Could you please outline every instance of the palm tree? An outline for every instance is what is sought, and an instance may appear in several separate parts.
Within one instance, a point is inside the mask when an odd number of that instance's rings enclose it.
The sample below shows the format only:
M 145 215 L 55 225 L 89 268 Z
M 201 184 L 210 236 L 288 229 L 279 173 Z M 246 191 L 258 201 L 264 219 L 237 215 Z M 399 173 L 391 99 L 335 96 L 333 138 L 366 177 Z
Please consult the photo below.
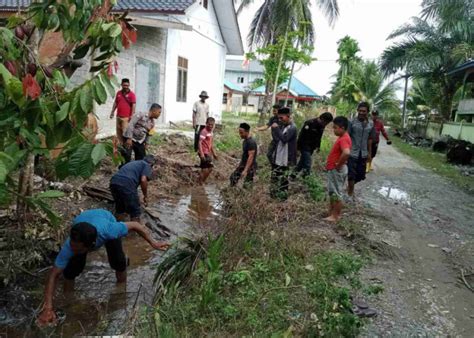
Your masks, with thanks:
M 356 102 L 365 101 L 370 103 L 371 107 L 378 109 L 383 114 L 400 114 L 399 101 L 396 96 L 397 86 L 393 83 L 384 84 L 385 81 L 383 73 L 375 62 L 371 61 L 360 61 L 357 63 L 352 64 L 351 71 L 344 79 L 343 83 L 335 88 L 333 93 L 332 100 L 336 102 L 341 101 L 348 104 L 350 108 L 355 108 Z
M 461 84 L 459 79 L 453 78 L 446 75 L 452 69 L 469 58 L 474 56 L 473 25 L 474 3 L 470 0 L 425 0 L 423 3 L 422 18 L 412 18 L 411 22 L 404 25 L 391 34 L 388 39 L 404 37 L 405 39 L 396 43 L 384 51 L 382 55 L 380 65 L 386 75 L 394 74 L 401 69 L 416 78 L 436 82 L 439 86 L 439 101 L 437 108 L 446 119 L 450 118 L 454 95 Z

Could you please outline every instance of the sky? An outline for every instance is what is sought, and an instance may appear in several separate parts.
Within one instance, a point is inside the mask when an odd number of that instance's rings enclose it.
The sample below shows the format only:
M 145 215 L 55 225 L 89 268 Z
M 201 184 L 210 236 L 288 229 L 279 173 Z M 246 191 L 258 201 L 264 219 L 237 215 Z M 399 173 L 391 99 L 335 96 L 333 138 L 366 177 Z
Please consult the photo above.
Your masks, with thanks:
M 329 23 L 316 5 L 312 3 L 313 22 L 315 26 L 316 39 L 313 57 L 319 59 L 308 66 L 300 67 L 295 75 L 320 95 L 325 95 L 331 88 L 331 84 L 334 80 L 333 75 L 338 71 L 337 57 L 337 41 L 347 35 L 357 40 L 361 51 L 359 55 L 366 59 L 378 59 L 385 48 L 393 43 L 386 40 L 387 36 L 397 28 L 410 20 L 411 17 L 419 15 L 422 0 L 339 0 L 340 15 L 334 26 L 330 27 Z M 253 15 L 263 1 L 255 0 L 253 4 L 243 11 L 239 17 L 239 24 L 244 45 L 247 51 L 246 38 Z M 403 95 L 402 90 L 397 94 Z

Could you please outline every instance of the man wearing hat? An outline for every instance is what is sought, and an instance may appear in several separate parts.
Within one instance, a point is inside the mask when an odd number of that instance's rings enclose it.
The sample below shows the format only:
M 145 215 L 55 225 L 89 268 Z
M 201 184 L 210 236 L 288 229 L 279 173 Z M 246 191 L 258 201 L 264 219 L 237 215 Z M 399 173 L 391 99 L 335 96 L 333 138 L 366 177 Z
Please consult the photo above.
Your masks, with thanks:
M 143 195 L 143 204 L 147 206 L 147 186 L 148 182 L 152 177 L 152 167 L 155 162 L 155 158 L 151 155 L 147 155 L 143 160 L 132 161 L 122 166 L 116 174 L 111 179 L 110 184 L 110 188 L 115 204 L 115 208 L 117 219 L 124 220 L 127 214 L 130 216 L 131 220 L 139 222 L 141 213 L 140 203 L 137 189 L 140 184 Z
M 199 96 L 200 100 L 195 102 L 193 106 L 193 115 L 192 117 L 193 127 L 195 131 L 194 148 L 197 153 L 198 150 L 198 145 L 200 133 L 206 126 L 206 121 L 209 116 L 209 105 L 206 101 L 209 97 L 206 91 L 202 91 Z
M 241 178 L 244 178 L 245 180 L 244 186 L 246 187 L 252 184 L 257 165 L 256 161 L 257 153 L 257 144 L 255 140 L 251 137 L 250 132 L 250 125 L 246 123 L 241 123 L 239 127 L 239 134 L 243 141 L 242 148 L 243 152 L 240 164 L 230 177 L 230 185 L 235 186 Z

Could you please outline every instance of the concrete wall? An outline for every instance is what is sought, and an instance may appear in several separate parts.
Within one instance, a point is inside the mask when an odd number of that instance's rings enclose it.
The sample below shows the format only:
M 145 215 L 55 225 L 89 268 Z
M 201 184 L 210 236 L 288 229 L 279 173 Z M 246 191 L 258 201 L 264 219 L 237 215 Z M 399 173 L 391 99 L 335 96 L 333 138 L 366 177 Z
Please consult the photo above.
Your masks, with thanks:
M 474 123 L 464 123 L 450 122 L 443 123 L 442 135 L 448 135 L 456 139 L 460 139 L 474 143 Z
M 263 73 L 257 73 L 247 72 L 243 69 L 241 72 L 230 70 L 226 70 L 225 75 L 225 79 L 239 86 L 244 89 L 244 88 L 249 86 L 249 84 L 252 84 L 255 80 L 259 79 L 263 79 Z M 238 77 L 243 77 L 244 82 L 242 83 L 238 82 Z
M 136 62 L 137 58 L 145 59 L 153 62 L 159 64 L 159 89 L 157 94 L 158 102 L 163 105 L 164 100 L 166 39 L 167 31 L 162 29 L 141 26 L 137 26 L 138 32 L 138 36 L 137 43 L 133 45 L 130 49 L 124 50 L 119 56 L 117 60 L 119 65 L 118 70 L 117 77 L 119 81 L 123 78 L 129 78 L 131 82 L 131 90 L 135 91 L 136 82 L 141 80 L 136 78 Z M 115 120 L 109 119 L 110 112 L 113 104 L 113 98 L 109 97 L 106 103 L 100 106 L 96 106 L 96 114 L 98 118 L 99 129 L 98 136 L 100 138 L 111 136 L 115 134 Z M 84 82 L 90 75 L 88 72 L 90 63 L 87 63 L 76 71 L 70 82 L 77 84 Z M 162 116 L 158 122 L 164 123 L 166 116 Z M 141 95 L 137 94 L 137 101 Z
M 203 90 L 207 90 L 209 97 L 210 115 L 215 117 L 219 121 L 221 117 L 226 49 L 215 14 L 212 1 L 209 1 L 208 10 L 196 3 L 189 8 L 185 17 L 177 16 L 183 23 L 193 26 L 193 31 L 187 31 L 168 29 L 166 64 L 166 69 L 164 109 L 166 121 L 173 121 L 192 120 L 192 106 L 199 98 L 199 93 Z M 188 71 L 187 102 L 177 102 L 178 56 L 188 59 Z

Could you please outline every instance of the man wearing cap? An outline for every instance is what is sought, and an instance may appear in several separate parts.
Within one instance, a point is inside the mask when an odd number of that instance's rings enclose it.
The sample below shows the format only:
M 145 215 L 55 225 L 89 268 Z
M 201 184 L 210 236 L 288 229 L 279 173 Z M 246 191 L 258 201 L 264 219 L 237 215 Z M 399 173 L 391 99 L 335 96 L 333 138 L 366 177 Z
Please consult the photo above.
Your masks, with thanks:
M 272 138 L 276 144 L 274 152 L 271 157 L 272 163 L 271 183 L 270 194 L 272 198 L 278 198 L 286 201 L 288 193 L 290 168 L 295 166 L 297 158 L 297 129 L 291 118 L 291 112 L 289 107 L 283 107 L 278 110 L 279 123 L 273 123 L 271 127 L 272 129 Z
M 116 218 L 123 221 L 128 213 L 132 221 L 140 221 L 141 209 L 137 188 L 140 185 L 143 195 L 143 204 L 147 206 L 147 186 L 148 182 L 152 177 L 152 167 L 155 162 L 155 158 L 151 155 L 147 155 L 143 160 L 133 161 L 123 165 L 115 175 L 111 179 L 110 184 L 110 188 L 115 204 Z
M 195 102 L 193 106 L 193 113 L 192 117 L 193 127 L 195 131 L 194 148 L 197 153 L 198 151 L 198 144 L 200 136 L 201 131 L 206 127 L 206 121 L 209 116 L 209 105 L 206 101 L 209 97 L 206 91 L 202 91 L 199 96 L 200 100 Z
M 248 187 L 252 184 L 257 165 L 256 161 L 257 151 L 257 144 L 255 140 L 251 137 L 250 132 L 250 125 L 246 123 L 241 123 L 239 127 L 239 133 L 240 137 L 244 140 L 242 144 L 242 148 L 243 152 L 240 164 L 230 177 L 230 185 L 235 186 L 241 178 L 245 179 L 244 187 Z

